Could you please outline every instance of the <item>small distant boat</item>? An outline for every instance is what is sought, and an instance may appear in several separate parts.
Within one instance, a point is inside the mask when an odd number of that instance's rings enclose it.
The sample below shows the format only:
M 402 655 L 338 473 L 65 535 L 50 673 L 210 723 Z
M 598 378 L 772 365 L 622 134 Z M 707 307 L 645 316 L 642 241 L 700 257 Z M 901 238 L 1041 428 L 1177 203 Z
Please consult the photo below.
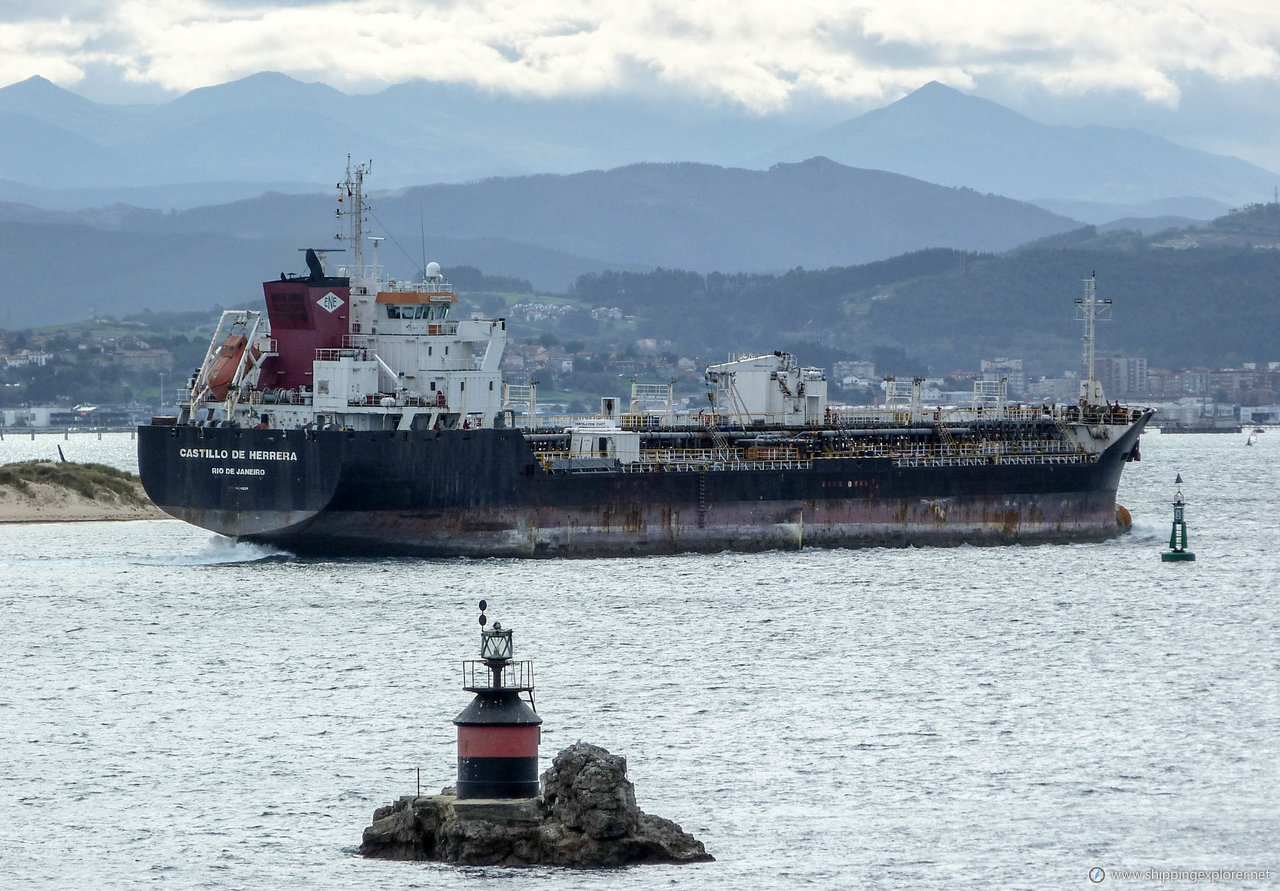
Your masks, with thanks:
M 1246 446 L 1252 446 L 1256 444 L 1258 435 L 1264 432 L 1261 428 L 1254 427 L 1248 435 L 1246 442 Z

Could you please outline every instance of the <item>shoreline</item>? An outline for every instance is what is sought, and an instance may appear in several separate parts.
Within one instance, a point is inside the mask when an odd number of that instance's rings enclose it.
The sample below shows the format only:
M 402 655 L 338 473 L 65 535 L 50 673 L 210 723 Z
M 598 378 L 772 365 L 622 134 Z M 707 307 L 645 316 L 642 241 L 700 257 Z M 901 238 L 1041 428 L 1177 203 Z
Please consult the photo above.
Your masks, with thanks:
M 8 486 L 0 486 L 0 525 L 7 524 L 53 523 L 169 519 L 170 517 L 149 501 L 138 485 L 137 491 L 143 501 L 135 502 L 104 493 L 99 499 L 91 499 L 64 487 L 38 482 L 27 482 L 27 493 Z

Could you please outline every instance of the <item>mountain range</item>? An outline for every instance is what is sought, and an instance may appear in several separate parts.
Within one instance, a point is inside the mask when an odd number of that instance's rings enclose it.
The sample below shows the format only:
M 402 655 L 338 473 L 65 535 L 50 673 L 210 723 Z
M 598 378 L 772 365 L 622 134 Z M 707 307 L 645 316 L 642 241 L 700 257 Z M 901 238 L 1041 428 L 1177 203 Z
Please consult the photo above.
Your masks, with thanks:
M 1032 205 L 971 190 L 943 187 L 888 172 L 849 168 L 824 158 L 757 171 L 696 164 L 645 164 L 574 174 L 489 179 L 467 184 L 442 184 L 373 193 L 367 232 L 390 237 L 380 248 L 380 260 L 394 277 L 418 275 L 426 260 L 480 267 L 485 273 L 527 279 L 543 291 L 563 292 L 578 275 L 609 269 L 681 268 L 701 272 L 767 272 L 859 264 L 929 247 L 993 252 L 1074 228 L 1078 224 Z M 165 212 L 119 206 L 81 211 L 47 211 L 16 204 L 0 205 L 0 262 L 12 272 L 4 286 L 6 328 L 83 318 L 90 306 L 118 315 L 140 308 L 195 309 L 257 301 L 262 280 L 300 269 L 299 248 L 334 246 L 336 196 L 270 194 L 228 204 Z
M 824 156 L 848 166 L 885 170 L 924 180 L 1036 202 L 1054 212 L 1100 223 L 1120 217 L 1179 216 L 1206 220 L 1233 206 L 1268 199 L 1280 176 L 1238 159 L 1193 150 L 1133 129 L 1044 125 L 993 102 L 932 82 L 888 106 L 840 122 L 804 114 L 756 116 L 735 109 L 614 96 L 557 98 L 513 97 L 472 87 L 415 80 L 369 95 L 350 96 L 330 87 L 268 72 L 193 91 L 166 103 L 125 106 L 98 104 L 36 76 L 0 90 L 0 162 L 10 174 L 0 189 L 6 199 L 49 208 L 73 209 L 119 203 L 155 208 L 179 208 L 237 200 L 269 191 L 307 193 L 334 181 L 333 168 L 349 152 L 359 159 L 373 158 L 383 186 L 400 187 L 546 173 L 568 174 L 648 162 L 686 162 L 764 169 L 776 163 Z
M 1235 345 L 1263 359 L 1273 354 L 1275 227 L 1258 232 L 1235 225 L 1256 215 L 1144 238 L 1135 236 L 1220 216 L 1226 208 L 1269 200 L 1280 177 L 1237 159 L 1198 152 L 1133 130 L 1046 126 L 988 101 L 933 83 L 882 109 L 844 121 L 756 118 L 741 112 L 627 99 L 527 99 L 417 81 L 361 97 L 267 72 L 154 105 L 99 105 L 37 77 L 0 89 L 0 157 L 12 179 L 0 183 L 0 328 L 18 328 L 142 311 L 261 305 L 260 281 L 302 269 L 301 248 L 335 246 L 334 191 L 347 158 L 374 159 L 369 234 L 384 236 L 379 258 L 394 277 L 417 276 L 427 259 L 529 281 L 542 292 L 561 293 L 590 273 L 685 269 L 697 273 L 776 274 L 783 285 L 829 267 L 838 281 L 847 269 L 929 248 L 959 251 L 950 271 L 820 298 L 806 308 L 784 286 L 765 310 L 730 296 L 694 321 L 692 303 L 645 316 L 656 338 L 687 325 L 770 335 L 783 331 L 927 351 L 940 359 L 1029 344 L 1047 355 L 1066 356 L 1071 342 L 1036 327 L 1049 308 L 1035 296 L 1098 267 L 1134 298 L 1134 329 L 1124 339 L 1151 356 L 1224 355 Z M 1241 320 L 1206 353 L 1199 337 L 1218 317 L 1190 309 L 1202 291 Z M 1033 252 L 990 257 L 1040 239 Z M 1081 231 L 1079 220 L 1108 224 Z
M 820 154 L 846 164 L 894 171 L 944 185 L 966 186 L 1040 204 L 1090 222 L 1105 222 L 1118 216 L 1184 215 L 1206 219 L 1222 214 L 1229 206 L 1269 200 L 1280 177 L 1242 160 L 1190 149 L 1136 130 L 1106 127 L 1045 126 L 1005 107 L 933 82 L 892 104 L 803 139 L 774 154 L 774 160 L 790 160 Z

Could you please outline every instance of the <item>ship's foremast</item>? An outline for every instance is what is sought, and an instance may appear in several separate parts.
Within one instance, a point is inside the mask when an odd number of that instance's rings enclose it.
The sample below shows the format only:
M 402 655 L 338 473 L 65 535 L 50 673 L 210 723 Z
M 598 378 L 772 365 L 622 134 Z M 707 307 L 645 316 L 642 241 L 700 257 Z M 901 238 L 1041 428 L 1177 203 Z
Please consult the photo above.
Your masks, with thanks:
M 1084 297 L 1075 301 L 1077 309 L 1077 320 L 1082 321 L 1084 325 L 1083 343 L 1083 376 L 1080 394 L 1080 405 L 1085 406 L 1095 406 L 1107 404 L 1101 383 L 1095 375 L 1095 338 L 1097 321 L 1108 318 L 1113 302 L 1109 299 L 1098 300 L 1096 293 L 1096 273 L 1091 273 L 1090 277 L 1084 280 Z

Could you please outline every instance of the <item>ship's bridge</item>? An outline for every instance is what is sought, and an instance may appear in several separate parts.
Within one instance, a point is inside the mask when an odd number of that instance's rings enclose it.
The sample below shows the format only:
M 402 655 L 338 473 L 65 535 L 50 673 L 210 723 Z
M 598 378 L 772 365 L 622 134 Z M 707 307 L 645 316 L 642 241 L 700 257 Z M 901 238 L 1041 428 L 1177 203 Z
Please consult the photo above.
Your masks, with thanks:
M 420 334 L 427 332 L 418 327 L 410 327 L 394 324 L 401 321 L 425 321 L 439 323 L 446 321 L 457 298 L 453 286 L 446 280 L 438 263 L 433 261 L 426 266 L 424 278 L 419 281 L 402 281 L 380 278 L 380 268 L 375 265 L 372 283 L 376 290 L 371 321 L 375 331 L 380 325 L 385 333 Z M 437 328 L 431 334 L 453 334 Z M 353 327 L 352 333 L 360 333 L 360 329 Z
M 444 320 L 457 300 L 455 293 L 448 284 L 434 286 L 431 290 L 409 287 L 402 289 L 390 287 L 377 293 L 375 303 L 379 307 L 378 315 L 385 319 Z M 388 286 L 394 286 L 395 282 L 388 282 Z

